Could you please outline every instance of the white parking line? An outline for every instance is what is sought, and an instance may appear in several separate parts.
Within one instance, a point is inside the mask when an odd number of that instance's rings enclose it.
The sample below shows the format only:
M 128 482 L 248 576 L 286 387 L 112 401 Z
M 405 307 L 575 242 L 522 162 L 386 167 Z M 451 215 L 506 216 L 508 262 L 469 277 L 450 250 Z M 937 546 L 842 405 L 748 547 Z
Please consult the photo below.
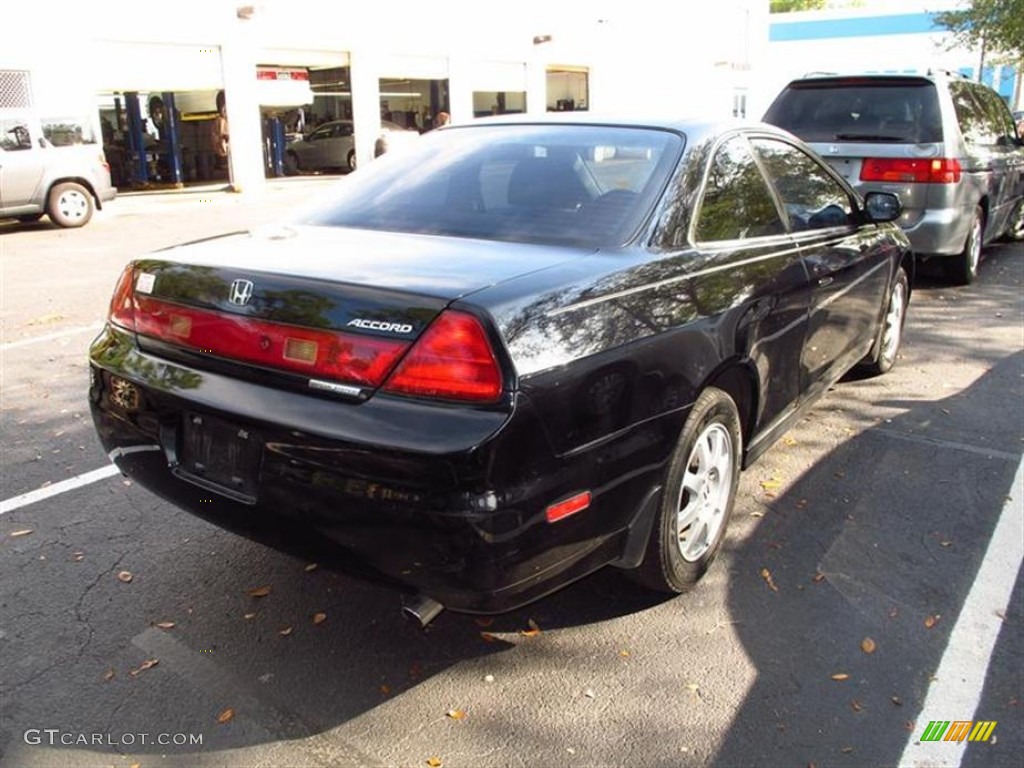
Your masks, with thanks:
M 48 486 L 0 502 L 0 515 L 43 500 L 119 474 L 119 469 L 112 464 Z
M 930 721 L 956 721 L 979 717 L 986 720 L 990 713 L 977 711 L 991 657 L 1003 622 L 998 613 L 1005 615 L 1024 556 L 1024 516 L 1021 512 L 1024 495 L 1024 460 L 1018 466 L 1013 483 L 980 567 L 951 634 L 912 735 L 898 764 L 918 768 L 932 766 L 959 767 L 968 742 L 918 741 Z
M 89 332 L 97 332 L 103 327 L 103 323 L 95 323 L 90 325 L 69 329 L 35 337 L 0 344 L 0 351 L 5 351 L 11 349 L 22 347 L 84 333 Z

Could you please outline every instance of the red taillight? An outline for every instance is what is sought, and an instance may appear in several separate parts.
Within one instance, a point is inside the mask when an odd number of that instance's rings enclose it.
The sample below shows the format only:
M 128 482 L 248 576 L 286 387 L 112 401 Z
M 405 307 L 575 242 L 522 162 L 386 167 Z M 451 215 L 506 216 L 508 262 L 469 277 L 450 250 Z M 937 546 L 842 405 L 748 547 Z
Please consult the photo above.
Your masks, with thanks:
M 935 183 L 945 184 L 959 182 L 961 177 L 961 167 L 959 161 L 954 158 L 871 158 L 863 160 L 860 177 L 860 181 Z
M 137 333 L 213 356 L 299 373 L 312 378 L 324 378 L 378 387 L 410 345 L 408 341 L 361 336 L 328 330 L 304 328 L 259 320 L 243 316 L 183 306 L 141 296 L 136 298 L 135 328 Z
M 548 523 L 553 523 L 582 511 L 588 508 L 591 502 L 591 493 L 587 491 L 575 495 L 569 498 L 550 506 L 546 510 L 546 518 Z
M 493 402 L 502 394 L 502 379 L 500 370 L 482 325 L 472 315 L 450 310 L 441 314 L 422 335 L 385 384 L 385 391 L 433 398 L 479 402 Z
M 132 265 L 128 265 L 122 273 L 118 281 L 111 301 L 108 319 L 112 323 L 130 331 L 135 331 L 134 269 Z

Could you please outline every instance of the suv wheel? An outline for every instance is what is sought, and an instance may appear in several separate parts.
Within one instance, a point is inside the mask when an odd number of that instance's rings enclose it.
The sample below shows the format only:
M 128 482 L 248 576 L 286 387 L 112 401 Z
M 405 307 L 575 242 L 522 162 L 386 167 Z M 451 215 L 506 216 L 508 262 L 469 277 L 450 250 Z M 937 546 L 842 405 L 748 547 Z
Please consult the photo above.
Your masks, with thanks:
M 976 210 L 962 253 L 953 259 L 949 265 L 948 276 L 955 283 L 961 285 L 967 285 L 973 282 L 977 275 L 980 262 L 984 228 L 984 212 L 979 205 Z
M 47 211 L 51 220 L 59 226 L 69 228 L 80 227 L 86 224 L 91 218 L 94 209 L 92 196 L 86 188 L 79 184 L 72 182 L 65 182 L 54 186 L 50 191 Z

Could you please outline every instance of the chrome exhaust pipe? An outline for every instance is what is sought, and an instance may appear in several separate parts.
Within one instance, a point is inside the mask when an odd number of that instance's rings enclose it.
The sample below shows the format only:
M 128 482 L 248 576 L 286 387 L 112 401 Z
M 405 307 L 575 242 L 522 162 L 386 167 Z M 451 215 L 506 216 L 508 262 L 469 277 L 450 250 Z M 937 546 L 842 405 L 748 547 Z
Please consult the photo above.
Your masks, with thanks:
M 418 623 L 421 628 L 425 628 L 432 621 L 444 610 L 444 606 L 435 600 L 425 595 L 416 595 L 402 602 L 402 612 L 405 618 Z

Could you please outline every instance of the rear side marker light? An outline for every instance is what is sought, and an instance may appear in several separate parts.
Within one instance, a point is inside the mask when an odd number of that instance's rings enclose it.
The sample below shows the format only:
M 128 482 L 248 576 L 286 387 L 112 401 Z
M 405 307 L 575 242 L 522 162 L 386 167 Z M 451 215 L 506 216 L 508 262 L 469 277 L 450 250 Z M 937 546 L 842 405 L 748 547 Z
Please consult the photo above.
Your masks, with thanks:
M 900 183 L 906 182 L 947 184 L 960 182 L 961 168 L 959 161 L 954 158 L 870 158 L 863 161 L 860 176 L 861 181 L 893 182 Z
M 588 508 L 591 502 L 591 492 L 585 491 L 548 507 L 546 511 L 546 518 L 548 523 L 553 523 L 576 514 Z

